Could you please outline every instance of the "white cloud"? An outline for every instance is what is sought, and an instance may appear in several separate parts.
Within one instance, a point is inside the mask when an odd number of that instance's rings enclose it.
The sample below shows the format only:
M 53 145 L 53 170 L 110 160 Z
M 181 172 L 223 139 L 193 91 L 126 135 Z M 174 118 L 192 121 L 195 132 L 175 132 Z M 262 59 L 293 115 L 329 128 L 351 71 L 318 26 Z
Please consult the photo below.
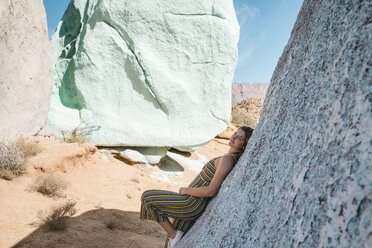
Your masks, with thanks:
M 251 22 L 256 16 L 260 14 L 260 10 L 257 8 L 248 6 L 247 4 L 244 4 L 236 10 L 236 13 L 240 26 L 244 26 L 247 22 Z
M 262 30 L 259 34 L 254 37 L 249 37 L 249 34 L 241 35 L 239 43 L 241 43 L 239 45 L 238 68 L 242 65 L 245 60 L 249 59 L 249 58 L 252 54 L 262 43 L 265 40 L 266 36 L 266 31 Z
M 261 30 L 256 33 L 252 33 L 253 30 L 256 30 L 254 26 L 254 21 L 256 21 L 258 17 L 261 13 L 260 9 L 256 8 L 245 3 L 239 5 L 236 9 L 236 14 L 240 27 L 240 39 L 238 49 L 239 49 L 238 66 L 239 68 L 243 62 L 250 58 L 252 54 L 260 45 L 264 39 L 266 35 L 265 30 Z

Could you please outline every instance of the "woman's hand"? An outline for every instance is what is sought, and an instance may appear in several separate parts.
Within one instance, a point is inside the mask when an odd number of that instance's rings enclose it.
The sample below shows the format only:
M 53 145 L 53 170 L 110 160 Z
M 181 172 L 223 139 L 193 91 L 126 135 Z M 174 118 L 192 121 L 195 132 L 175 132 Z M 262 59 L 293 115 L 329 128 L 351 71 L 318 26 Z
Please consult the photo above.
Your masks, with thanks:
M 179 193 L 182 194 L 187 194 L 187 192 L 188 188 L 186 187 L 182 187 L 179 189 Z

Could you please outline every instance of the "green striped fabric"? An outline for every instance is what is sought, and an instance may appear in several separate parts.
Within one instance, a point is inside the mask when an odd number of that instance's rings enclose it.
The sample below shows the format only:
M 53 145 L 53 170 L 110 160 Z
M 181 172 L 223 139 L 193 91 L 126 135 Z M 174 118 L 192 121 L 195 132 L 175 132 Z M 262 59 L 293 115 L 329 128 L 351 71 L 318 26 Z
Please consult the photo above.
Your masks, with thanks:
M 169 216 L 174 219 L 173 226 L 177 229 L 186 233 L 191 227 L 199 216 L 203 213 L 210 199 L 206 197 L 198 197 L 180 194 L 175 192 L 163 190 L 147 190 L 142 194 L 141 201 L 141 207 L 140 218 L 152 220 L 159 222 L 165 222 Z M 216 171 L 215 164 L 214 166 L 215 160 L 220 157 L 216 157 L 207 162 L 204 166 L 201 171 L 191 183 L 188 187 L 198 188 L 199 187 L 204 187 L 209 185 Z

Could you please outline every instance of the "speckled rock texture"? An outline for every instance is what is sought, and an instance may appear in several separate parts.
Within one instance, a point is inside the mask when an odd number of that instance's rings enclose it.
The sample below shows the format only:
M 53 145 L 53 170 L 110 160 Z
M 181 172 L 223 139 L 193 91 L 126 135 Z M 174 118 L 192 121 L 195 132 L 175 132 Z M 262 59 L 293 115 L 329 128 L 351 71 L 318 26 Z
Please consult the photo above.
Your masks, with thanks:
M 96 144 L 110 146 L 175 147 L 182 149 L 190 148 L 206 143 L 227 127 L 231 109 L 231 84 L 237 60 L 237 46 L 239 35 L 239 28 L 234 9 L 232 0 L 196 0 L 192 1 L 174 0 L 113 0 L 72 0 L 51 39 L 52 56 L 54 64 L 54 86 L 48 124 L 58 137 L 63 131 L 77 127 L 83 123 L 97 128 L 91 132 L 87 140 Z
M 368 247 L 372 242 L 372 182 L 372 143 L 371 139 L 372 129 L 371 102 L 372 104 L 371 55 L 372 49 L 371 2 L 367 0 L 336 1 L 332 0 L 305 0 L 294 27 L 289 42 L 285 48 L 276 68 L 265 99 L 259 123 L 242 157 L 224 182 L 218 194 L 210 203 L 204 213 L 176 247 L 335 247 Z
M 52 76 L 53 70 L 48 35 L 45 10 L 42 0 L 31 1 L 25 0 L 1 0 L 0 5 L 0 139 L 13 140 L 17 135 L 21 134 L 27 136 L 36 134 L 46 125 L 48 109 L 49 109 L 52 84 Z

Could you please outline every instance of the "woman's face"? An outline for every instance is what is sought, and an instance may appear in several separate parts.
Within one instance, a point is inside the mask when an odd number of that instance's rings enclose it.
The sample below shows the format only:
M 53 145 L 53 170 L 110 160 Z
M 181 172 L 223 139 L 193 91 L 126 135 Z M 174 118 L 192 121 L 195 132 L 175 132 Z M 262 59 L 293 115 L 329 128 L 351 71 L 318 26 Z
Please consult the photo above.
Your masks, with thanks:
M 239 129 L 231 136 L 229 143 L 229 146 L 236 148 L 237 150 L 241 150 L 244 145 L 245 134 L 243 130 Z

